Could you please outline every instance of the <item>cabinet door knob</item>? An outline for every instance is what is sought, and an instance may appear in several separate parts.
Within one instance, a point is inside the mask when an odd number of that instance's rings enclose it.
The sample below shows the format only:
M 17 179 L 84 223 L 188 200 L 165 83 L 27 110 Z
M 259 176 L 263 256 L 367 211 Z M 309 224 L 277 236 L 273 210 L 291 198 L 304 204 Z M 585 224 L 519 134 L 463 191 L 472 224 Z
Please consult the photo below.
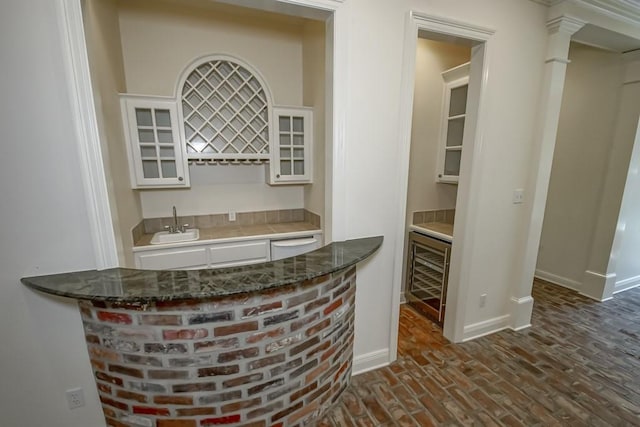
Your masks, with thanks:
M 277 173 L 276 178 L 280 178 L 280 174 L 278 174 Z
M 178 181 L 183 181 L 183 177 L 179 176 L 181 177 L 178 177 Z

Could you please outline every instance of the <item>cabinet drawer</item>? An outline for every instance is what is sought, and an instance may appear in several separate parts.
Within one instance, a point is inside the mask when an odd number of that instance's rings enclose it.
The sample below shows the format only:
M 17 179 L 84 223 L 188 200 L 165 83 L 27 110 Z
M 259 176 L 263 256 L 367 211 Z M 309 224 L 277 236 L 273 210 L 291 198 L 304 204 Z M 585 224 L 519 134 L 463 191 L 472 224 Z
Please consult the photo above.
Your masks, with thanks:
M 262 240 L 260 241 L 243 242 L 235 243 L 221 244 L 209 247 L 209 256 L 211 267 L 222 267 L 248 264 L 269 261 L 269 240 Z
M 161 270 L 166 269 L 190 269 L 208 265 L 206 248 L 201 248 L 177 249 L 170 249 L 159 252 L 148 252 L 136 254 L 136 263 L 138 268 L 145 269 Z

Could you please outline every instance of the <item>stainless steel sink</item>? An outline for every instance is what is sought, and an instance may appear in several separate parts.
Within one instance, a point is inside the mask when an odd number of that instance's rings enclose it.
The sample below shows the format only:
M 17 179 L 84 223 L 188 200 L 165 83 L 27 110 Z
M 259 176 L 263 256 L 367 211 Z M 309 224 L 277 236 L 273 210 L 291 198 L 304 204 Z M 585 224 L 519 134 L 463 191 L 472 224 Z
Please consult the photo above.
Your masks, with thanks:
M 182 232 L 174 232 L 164 231 L 155 233 L 151 240 L 150 244 L 162 244 L 182 242 L 193 241 L 199 239 L 199 229 L 187 229 Z

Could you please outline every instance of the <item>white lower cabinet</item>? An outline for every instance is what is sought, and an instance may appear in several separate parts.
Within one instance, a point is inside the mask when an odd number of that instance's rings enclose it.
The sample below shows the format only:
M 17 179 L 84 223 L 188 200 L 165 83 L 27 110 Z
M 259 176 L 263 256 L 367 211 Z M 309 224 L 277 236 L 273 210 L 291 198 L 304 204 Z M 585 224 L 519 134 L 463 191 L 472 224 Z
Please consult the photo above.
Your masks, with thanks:
M 247 241 L 184 246 L 177 248 L 154 249 L 135 252 L 134 256 L 136 268 L 157 270 L 184 269 L 198 269 L 227 267 L 265 262 L 270 260 L 270 240 L 266 239 Z
M 265 262 L 270 260 L 270 240 L 261 240 L 259 241 L 254 241 L 219 244 L 208 247 L 210 264 L 210 268 L 228 267 L 240 265 L 244 265 Z
M 134 253 L 136 267 L 140 269 L 160 270 L 171 269 L 194 269 L 207 268 L 209 264 L 208 260 L 207 247 L 195 247 L 164 249 L 154 250 Z

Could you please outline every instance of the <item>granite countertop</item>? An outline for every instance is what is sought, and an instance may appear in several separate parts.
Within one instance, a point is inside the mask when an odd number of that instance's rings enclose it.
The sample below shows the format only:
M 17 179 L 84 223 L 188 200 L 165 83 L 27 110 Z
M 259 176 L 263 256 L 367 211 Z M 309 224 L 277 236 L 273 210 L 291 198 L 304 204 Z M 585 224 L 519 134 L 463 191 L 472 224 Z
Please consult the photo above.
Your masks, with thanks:
M 429 222 L 427 223 L 414 224 L 409 227 L 412 230 L 422 234 L 440 239 L 448 242 L 452 242 L 453 232 L 453 224 L 440 222 Z
M 150 244 L 153 233 L 149 234 L 144 234 L 134 245 L 134 251 L 148 246 L 148 249 L 156 249 L 169 246 L 171 247 L 197 244 L 198 242 L 228 240 L 244 240 L 250 238 L 257 238 L 264 237 L 271 238 L 275 235 L 282 235 L 282 237 L 296 237 L 300 234 L 319 234 L 323 231 L 311 223 L 305 222 L 288 222 L 281 223 L 250 225 L 239 225 L 219 226 L 208 228 L 199 228 L 200 232 L 200 236 L 198 240 L 194 241 L 155 245 Z
M 22 283 L 32 288 L 46 293 L 83 300 L 131 302 L 142 303 L 154 301 L 162 301 L 231 296 L 237 294 L 258 292 L 311 279 L 349 267 L 373 254 L 382 245 L 383 237 L 379 236 L 332 243 L 314 251 L 293 257 L 269 262 L 238 267 L 198 270 L 173 270 L 159 271 L 116 268 L 99 271 L 95 270 L 22 278 Z

